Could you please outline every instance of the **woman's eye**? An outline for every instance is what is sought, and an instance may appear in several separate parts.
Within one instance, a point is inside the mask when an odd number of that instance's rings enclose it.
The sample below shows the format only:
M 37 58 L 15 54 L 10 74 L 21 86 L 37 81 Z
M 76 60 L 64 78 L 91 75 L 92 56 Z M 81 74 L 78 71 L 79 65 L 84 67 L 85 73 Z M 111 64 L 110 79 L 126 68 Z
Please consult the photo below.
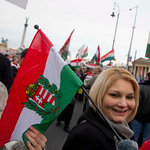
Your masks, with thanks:
M 135 97 L 131 96 L 127 96 L 127 99 L 133 99 Z
M 110 96 L 115 97 L 119 97 L 119 95 L 115 94 L 109 94 Z

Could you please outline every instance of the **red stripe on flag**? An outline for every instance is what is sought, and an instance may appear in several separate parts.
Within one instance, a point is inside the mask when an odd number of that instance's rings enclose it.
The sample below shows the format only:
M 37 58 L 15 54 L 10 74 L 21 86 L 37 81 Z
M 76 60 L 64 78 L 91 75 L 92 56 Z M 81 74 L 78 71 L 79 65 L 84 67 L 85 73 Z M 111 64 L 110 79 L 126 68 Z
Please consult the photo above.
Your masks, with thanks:
M 73 62 L 81 62 L 83 60 L 81 59 L 74 59 L 76 60 L 71 60 L 71 64 Z
M 60 48 L 59 54 L 61 55 L 66 52 L 66 47 L 69 43 L 72 35 L 74 31 L 75 30 L 73 30 L 65 43 L 61 49 Z
M 55 99 L 53 95 L 50 101 L 50 104 L 52 104 Z
M 84 55 L 88 50 L 88 45 L 84 51 Z
M 98 44 L 98 52 L 97 63 L 100 63 L 100 49 Z
M 113 49 L 107 53 L 103 56 L 102 55 L 101 60 L 107 57 L 110 53 L 114 53 L 114 49 Z

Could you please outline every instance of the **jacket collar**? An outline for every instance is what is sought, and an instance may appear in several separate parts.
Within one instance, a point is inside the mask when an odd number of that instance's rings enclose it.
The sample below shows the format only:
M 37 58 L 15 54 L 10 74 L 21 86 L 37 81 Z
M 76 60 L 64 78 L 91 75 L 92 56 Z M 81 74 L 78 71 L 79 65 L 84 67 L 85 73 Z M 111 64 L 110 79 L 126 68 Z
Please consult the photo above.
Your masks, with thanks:
M 90 106 L 79 119 L 78 122 L 78 124 L 84 120 L 86 120 L 94 125 L 100 130 L 109 138 L 113 140 L 114 140 L 114 135 L 115 135 L 112 130 L 106 122 L 96 113 L 94 111 Z

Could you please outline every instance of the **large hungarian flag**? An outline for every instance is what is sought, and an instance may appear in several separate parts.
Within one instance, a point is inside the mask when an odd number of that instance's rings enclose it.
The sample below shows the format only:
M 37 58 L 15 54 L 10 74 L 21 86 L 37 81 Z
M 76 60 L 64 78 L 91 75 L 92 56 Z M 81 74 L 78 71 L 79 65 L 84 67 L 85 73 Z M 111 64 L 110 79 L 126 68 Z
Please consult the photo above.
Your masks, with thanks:
M 88 56 L 88 45 L 84 51 L 83 56 L 82 54 L 81 58 L 84 58 Z
M 23 135 L 23 139 L 26 144 L 26 138 L 24 132 L 28 129 L 31 124 L 43 134 L 46 130 L 58 116 L 64 108 L 68 105 L 79 88 L 83 84 L 81 81 L 64 61 L 55 49 L 53 45 L 41 30 L 39 29 L 34 38 L 30 46 L 22 64 L 15 78 L 14 82 L 10 91 L 8 100 L 0 122 L 0 146 L 11 140 L 22 140 L 22 133 Z
M 114 49 L 113 49 L 107 53 L 103 56 L 101 58 L 101 62 L 103 62 L 109 60 L 114 60 Z
M 94 58 L 96 62 L 96 64 L 100 64 L 101 63 L 100 54 L 100 48 L 98 44 L 98 47 L 94 56 Z
M 145 57 L 146 57 L 150 58 L 150 31 L 149 34 L 147 45 Z
M 67 59 L 69 48 L 71 37 L 74 31 L 75 30 L 73 30 L 70 35 L 69 37 L 63 46 L 58 53 L 59 53 L 64 60 L 68 60 Z
M 72 66 L 76 69 L 80 67 L 82 59 L 74 59 L 76 60 L 71 60 L 70 62 L 71 66 Z

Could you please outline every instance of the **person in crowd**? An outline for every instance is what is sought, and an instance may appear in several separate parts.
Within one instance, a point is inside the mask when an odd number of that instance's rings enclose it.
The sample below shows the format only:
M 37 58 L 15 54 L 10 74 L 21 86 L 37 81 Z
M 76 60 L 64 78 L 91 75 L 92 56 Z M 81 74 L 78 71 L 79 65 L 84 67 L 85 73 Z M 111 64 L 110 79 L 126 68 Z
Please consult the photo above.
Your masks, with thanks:
M 139 83 L 140 90 L 139 99 L 139 105 L 137 113 L 135 117 L 131 123 L 132 130 L 134 131 L 134 138 L 137 143 L 139 138 L 141 131 L 142 133 L 143 138 L 142 141 L 143 144 L 146 140 L 150 139 L 150 106 L 149 108 L 150 104 L 150 71 L 147 75 L 147 80 L 143 83 Z
M 26 49 L 22 51 L 21 56 L 19 61 L 19 65 L 20 67 L 26 54 L 28 50 L 28 48 L 26 48 Z
M 2 115 L 2 114 L 6 105 L 7 100 L 8 96 L 8 94 L 6 86 L 1 82 L 0 83 L 0 120 Z
M 86 76 L 92 72 L 92 69 L 90 68 L 83 67 L 83 68 L 82 72 L 84 73 L 82 73 L 80 78 L 83 83 L 84 81 Z M 83 101 L 84 95 L 82 91 L 81 95 L 80 93 L 78 97 L 79 101 Z
M 80 88 L 76 94 L 75 97 L 75 99 L 80 101 L 82 100 L 80 100 L 83 93 L 83 90 Z M 82 68 L 83 67 L 80 67 L 76 69 L 76 75 L 77 75 L 80 80 L 81 78 L 81 71 L 80 71 Z M 83 71 L 84 73 L 85 68 L 83 68 Z
M 6 54 L 5 52 L 5 56 L 9 59 L 10 63 L 12 60 L 12 55 L 8 52 Z
M 84 86 L 87 92 L 89 93 L 90 90 L 96 79 L 102 71 L 102 68 L 99 66 L 95 67 L 92 71 L 92 73 L 93 75 L 89 82 L 84 82 Z M 84 107 L 83 105 L 83 112 L 88 108 L 89 104 L 88 98 L 84 96 L 83 103 Z
M 56 122 L 56 126 L 59 126 L 62 120 L 63 122 L 64 120 L 65 125 L 64 126 L 64 131 L 68 132 L 69 134 L 70 130 L 70 127 L 69 127 L 71 119 L 72 119 L 73 112 L 75 104 L 75 95 L 72 100 L 61 113 L 58 117 Z M 69 64 L 69 66 L 75 73 L 75 68 L 73 67 Z
M 31 126 L 29 127 L 30 129 L 31 130 L 26 133 L 26 137 L 28 138 L 27 144 L 27 148 L 25 145 L 22 141 L 12 141 L 5 144 L 4 146 L 0 147 L 0 150 L 10 149 L 13 150 L 45 150 L 47 140 L 45 136 L 38 131 L 38 130 Z
M 76 74 L 80 80 L 81 77 L 80 70 L 80 69 L 80 67 L 76 69 Z
M 15 56 L 13 56 L 12 58 L 11 67 L 13 76 L 13 80 L 17 74 L 18 70 L 18 58 Z
M 83 73 L 81 75 L 81 81 L 84 82 L 84 80 L 87 75 L 92 73 L 92 68 L 87 67 L 89 68 L 84 67 L 83 69 Z
M 0 80 L 6 87 L 9 93 L 9 91 L 12 85 L 13 81 L 13 77 L 12 73 L 11 66 L 9 59 L 7 57 L 0 53 Z
M 133 119 L 136 113 L 138 107 L 139 95 L 139 88 L 138 84 L 132 74 L 126 70 L 121 68 L 111 68 L 104 71 L 99 75 L 91 88 L 89 95 L 102 113 L 105 117 L 109 124 L 99 114 L 96 108 L 90 100 L 89 107 L 78 120 L 77 126 L 74 127 L 70 133 L 62 149 L 65 150 L 111 150 L 137 150 L 138 146 L 136 142 L 129 140 L 133 135 L 133 131 L 129 127 L 127 123 Z M 121 141 L 117 139 L 116 133 L 122 139 Z M 114 134 L 112 127 L 116 131 Z

